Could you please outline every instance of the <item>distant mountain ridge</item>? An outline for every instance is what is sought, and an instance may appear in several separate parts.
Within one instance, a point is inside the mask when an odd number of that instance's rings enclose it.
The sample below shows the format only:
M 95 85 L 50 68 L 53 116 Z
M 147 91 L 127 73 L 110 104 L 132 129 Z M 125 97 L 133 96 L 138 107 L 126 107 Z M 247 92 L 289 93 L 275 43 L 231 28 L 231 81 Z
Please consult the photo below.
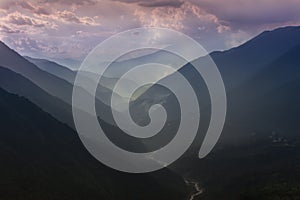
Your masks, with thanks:
M 70 69 L 55 62 L 51 61 L 45 59 L 33 58 L 26 56 L 23 57 L 33 64 L 34 64 L 41 69 L 62 79 L 64 79 L 71 83 L 74 81 L 76 74 L 77 73 Z
M 71 102 L 72 89 L 68 89 L 71 87 L 68 82 L 53 75 L 41 70 L 36 66 L 24 58 L 16 52 L 8 47 L 4 43 L 0 42 L 0 66 L 5 67 L 14 72 L 20 74 L 50 94 L 59 98 L 67 103 Z
M 270 31 L 266 31 L 238 47 L 222 52 L 212 52 L 211 56 L 221 72 L 228 95 L 228 120 L 244 120 L 241 124 L 247 124 L 247 118 L 244 113 L 250 112 L 246 109 L 254 105 L 254 101 L 256 105 L 263 105 L 267 103 L 263 101 L 257 102 L 257 96 L 261 97 L 266 95 L 270 95 L 272 91 L 283 87 L 291 81 L 299 81 L 297 64 L 300 41 L 300 27 L 285 27 Z M 34 71 L 34 77 L 43 83 L 42 86 L 37 85 L 43 89 L 51 89 L 48 93 L 62 100 L 67 100 L 68 104 L 71 105 L 72 85 L 76 72 L 68 69 L 65 67 L 46 60 L 26 58 L 36 65 L 28 63 L 25 59 L 15 53 L 11 53 L 7 47 L 2 45 L 0 53 L 1 60 L 0 64 L 3 63 L 3 67 L 11 67 L 23 76 L 30 76 L 27 71 Z M 158 103 L 175 105 L 174 100 L 168 91 L 157 88 L 152 88 L 147 90 L 141 95 L 134 99 L 131 104 L 133 114 L 137 116 L 133 117 L 143 123 L 147 122 L 148 118 L 145 114 L 152 103 Z M 189 81 L 195 90 L 201 103 L 209 107 L 209 95 L 201 76 L 197 74 L 191 65 L 188 64 L 179 70 Z M 105 86 L 97 90 L 97 96 L 100 100 L 96 107 L 100 118 L 104 119 L 110 111 L 109 105 L 113 87 L 118 78 L 104 78 Z M 166 63 L 169 58 L 175 58 L 171 60 L 176 63 L 176 57 L 172 56 L 170 57 L 160 51 L 155 53 L 132 59 L 114 63 L 112 72 L 119 68 L 121 73 L 128 67 L 147 61 L 159 61 L 162 57 Z M 178 117 L 178 111 L 171 109 L 170 117 L 175 121 Z M 24 61 L 23 68 L 13 66 L 20 64 L 15 60 Z M 206 62 L 207 57 L 201 57 L 199 60 L 200 64 Z M 258 116 L 256 121 L 259 121 L 261 109 L 254 113 Z M 289 70 L 283 70 L 284 64 L 289 64 Z M 39 74 L 46 80 L 47 84 L 44 84 Z M 106 121 L 112 123 L 111 115 Z M 96 76 L 87 73 L 87 77 Z M 39 69 L 31 69 L 39 67 L 35 66 L 40 64 Z M 10 56 L 12 61 L 6 61 Z M 209 119 L 209 114 L 203 115 Z M 11 55 L 16 55 L 16 59 Z M 120 94 L 120 99 L 124 98 Z M 9 56 L 6 52 L 10 52 Z M 172 75 L 168 77 L 172 79 Z M 152 97 L 155 101 L 151 101 Z M 208 113 L 208 109 L 204 113 Z M 239 122 L 232 124 L 240 124 Z M 264 99 L 270 99 L 270 97 Z

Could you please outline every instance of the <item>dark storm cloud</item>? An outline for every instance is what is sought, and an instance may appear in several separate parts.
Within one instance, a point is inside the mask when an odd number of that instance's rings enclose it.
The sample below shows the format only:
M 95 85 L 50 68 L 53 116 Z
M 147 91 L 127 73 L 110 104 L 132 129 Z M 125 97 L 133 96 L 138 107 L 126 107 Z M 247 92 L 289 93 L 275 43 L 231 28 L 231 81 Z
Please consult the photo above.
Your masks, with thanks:
M 167 6 L 172 7 L 176 7 L 176 8 L 180 7 L 183 3 L 183 1 L 147 1 L 143 2 L 140 2 L 139 5 L 145 7 L 165 7 Z
M 151 8 L 160 7 L 173 7 L 177 8 L 181 6 L 184 2 L 180 0 L 152 0 L 154 1 L 148 0 L 115 0 L 113 1 L 117 1 L 125 3 L 135 3 L 140 6 L 145 7 L 153 7 Z

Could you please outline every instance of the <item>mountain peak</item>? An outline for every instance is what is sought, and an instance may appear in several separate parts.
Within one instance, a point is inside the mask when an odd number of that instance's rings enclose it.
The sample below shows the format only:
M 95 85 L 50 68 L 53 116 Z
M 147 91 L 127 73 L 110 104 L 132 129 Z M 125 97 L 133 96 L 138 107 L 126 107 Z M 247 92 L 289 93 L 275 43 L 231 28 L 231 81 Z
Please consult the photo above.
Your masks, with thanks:
M 255 65 L 263 60 L 267 63 L 273 60 L 286 52 L 290 49 L 300 44 L 300 26 L 290 26 L 278 28 L 273 30 L 265 31 L 253 38 L 241 45 L 223 52 L 228 55 L 228 54 L 237 59 L 248 61 L 248 62 L 251 66 Z
M 0 39 L 0 46 L 1 50 L 3 48 L 8 48 L 11 49 L 7 46 L 9 45 L 7 45 L 2 41 Z

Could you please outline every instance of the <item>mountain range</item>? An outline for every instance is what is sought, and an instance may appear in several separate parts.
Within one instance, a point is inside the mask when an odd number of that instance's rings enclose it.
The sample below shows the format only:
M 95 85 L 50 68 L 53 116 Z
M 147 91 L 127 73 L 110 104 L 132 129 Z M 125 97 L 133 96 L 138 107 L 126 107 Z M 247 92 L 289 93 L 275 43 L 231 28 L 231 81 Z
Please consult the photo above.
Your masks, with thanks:
M 0 41 L 0 82 L 1 136 L 0 142 L 2 167 L 1 184 L 6 186 L 0 190 L 1 199 L 70 199 L 84 199 L 88 196 L 92 199 L 185 199 L 188 194 L 187 187 L 183 182 L 186 177 L 198 180 L 206 190 L 202 199 L 266 199 L 266 190 L 253 189 L 252 185 L 265 183 L 262 188 L 274 187 L 274 176 L 278 177 L 297 188 L 299 183 L 297 179 L 291 178 L 291 174 L 299 175 L 299 129 L 300 96 L 298 92 L 300 88 L 300 27 L 284 27 L 262 33 L 238 47 L 223 51 L 213 52 L 209 54 L 216 64 L 223 78 L 228 98 L 228 112 L 222 136 L 213 152 L 206 159 L 198 160 L 197 155 L 210 119 L 210 104 L 208 92 L 202 78 L 189 63 L 178 70 L 190 83 L 199 99 L 201 110 L 201 117 L 199 133 L 193 145 L 185 155 L 167 169 L 152 174 L 139 176 L 120 173 L 107 168 L 92 158 L 83 147 L 74 129 L 72 114 L 72 92 L 76 71 L 46 59 L 23 57 Z M 101 81 L 96 94 L 96 107 L 99 121 L 110 134 L 109 138 L 124 148 L 139 152 L 158 149 L 174 137 L 171 133 L 178 128 L 180 113 L 175 96 L 168 89 L 155 85 L 143 88 L 131 101 L 130 107 L 133 118 L 138 124 L 146 124 L 150 121 L 147 112 L 151 106 L 158 103 L 164 105 L 168 113 L 167 124 L 158 137 L 150 141 L 143 140 L 138 142 L 132 138 L 124 137 L 114 122 L 109 105 L 114 86 L 121 74 L 131 66 L 151 61 L 176 62 L 178 58 L 161 51 L 157 51 L 148 55 L 113 63 L 112 68 Z M 86 81 L 97 81 L 97 75 L 86 72 Z M 221 181 L 217 180 L 214 174 L 221 176 L 223 172 L 227 176 Z M 118 92 L 118 97 L 121 102 L 128 97 Z M 198 58 L 198 62 L 205 63 L 208 56 Z M 295 198 L 300 192 L 299 188 L 292 191 Z M 82 94 L 91 95 L 86 91 L 81 88 Z M 254 176 L 261 176 L 261 179 L 250 178 Z M 165 78 L 172 80 L 172 75 Z M 276 198 L 268 193 L 271 199 Z M 136 149 L 131 147 L 137 145 Z

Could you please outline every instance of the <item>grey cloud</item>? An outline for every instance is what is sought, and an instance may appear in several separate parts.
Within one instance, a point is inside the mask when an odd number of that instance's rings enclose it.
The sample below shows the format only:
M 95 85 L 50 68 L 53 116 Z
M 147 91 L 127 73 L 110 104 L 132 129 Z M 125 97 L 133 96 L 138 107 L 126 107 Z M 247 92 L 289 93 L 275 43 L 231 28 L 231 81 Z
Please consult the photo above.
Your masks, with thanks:
M 206 10 L 206 11 L 215 15 L 221 20 L 226 21 L 234 29 L 251 29 L 256 28 L 262 26 L 267 26 L 273 24 L 280 24 L 298 21 L 299 23 L 300 17 L 300 2 L 297 0 L 288 0 L 284 1 L 278 0 L 264 0 L 254 1 L 232 0 L 223 1 L 211 0 L 190 0 L 195 4 Z
M 42 15 L 50 15 L 50 12 L 46 9 L 39 7 L 40 8 L 36 8 L 34 12 L 35 14 Z
M 49 23 L 44 21 L 36 20 L 30 17 L 25 16 L 18 14 L 12 14 L 8 16 L 8 21 L 9 23 L 21 26 L 25 25 L 37 27 L 46 27 L 44 26 L 49 25 Z
M 47 9 L 40 7 L 35 7 L 29 3 L 25 1 L 22 1 L 16 4 L 19 5 L 24 8 L 30 10 L 35 14 L 42 15 L 49 15 L 50 13 Z
M 75 13 L 67 11 L 68 10 L 65 10 L 61 12 L 58 12 L 58 17 L 67 22 L 75 23 L 79 24 L 90 25 L 98 25 L 94 20 L 93 18 L 87 17 L 80 17 L 75 14 Z
M 41 2 L 48 3 L 55 3 L 67 5 L 93 5 L 97 3 L 97 0 L 44 0 Z
M 32 6 L 32 5 L 25 1 L 20 1 L 22 2 L 17 2 L 16 5 L 19 5 L 24 8 L 29 10 L 33 10 L 32 11 L 36 9 Z
M 37 40 L 27 37 L 16 37 L 18 38 L 8 39 L 8 43 L 10 44 L 15 48 L 23 49 L 27 51 L 25 52 L 41 53 L 45 53 L 54 54 L 65 53 L 57 47 L 53 46 L 50 44 L 44 43 L 43 41 Z
M 15 1 L 10 1 L 4 0 L 0 2 L 0 9 L 4 10 L 8 10 L 9 9 L 13 6 L 17 5 L 17 2 Z
M 175 7 L 177 8 L 181 6 L 184 2 L 182 1 L 174 1 L 169 0 L 165 1 L 148 1 L 140 2 L 139 5 L 145 7 L 164 7 L 168 6 L 171 7 Z
M 73 13 L 71 12 L 63 11 L 65 12 L 61 12 L 59 13 L 59 17 L 60 17 L 66 21 L 76 23 L 81 23 L 80 19 Z
M 16 25 L 34 25 L 33 21 L 31 19 L 27 17 L 17 16 L 11 15 L 9 18 L 8 22 Z
M 16 0 L 8 1 L 4 0 L 4 1 L 0 3 L 0 9 L 3 8 L 1 9 L 7 10 L 14 7 L 18 6 L 22 8 L 30 11 L 35 14 L 42 15 L 48 15 L 51 13 L 48 10 L 42 7 L 35 6 L 30 3 L 29 2 L 29 1 Z
M 125 3 L 135 3 L 140 6 L 145 7 L 175 7 L 177 8 L 181 6 L 184 2 L 181 0 L 152 0 L 154 1 L 146 0 L 114 0 L 112 1 L 117 1 Z
M 16 33 L 23 33 L 23 31 L 16 29 L 13 28 L 5 25 L 1 25 L 0 23 L 0 32 L 3 33 L 9 34 Z

